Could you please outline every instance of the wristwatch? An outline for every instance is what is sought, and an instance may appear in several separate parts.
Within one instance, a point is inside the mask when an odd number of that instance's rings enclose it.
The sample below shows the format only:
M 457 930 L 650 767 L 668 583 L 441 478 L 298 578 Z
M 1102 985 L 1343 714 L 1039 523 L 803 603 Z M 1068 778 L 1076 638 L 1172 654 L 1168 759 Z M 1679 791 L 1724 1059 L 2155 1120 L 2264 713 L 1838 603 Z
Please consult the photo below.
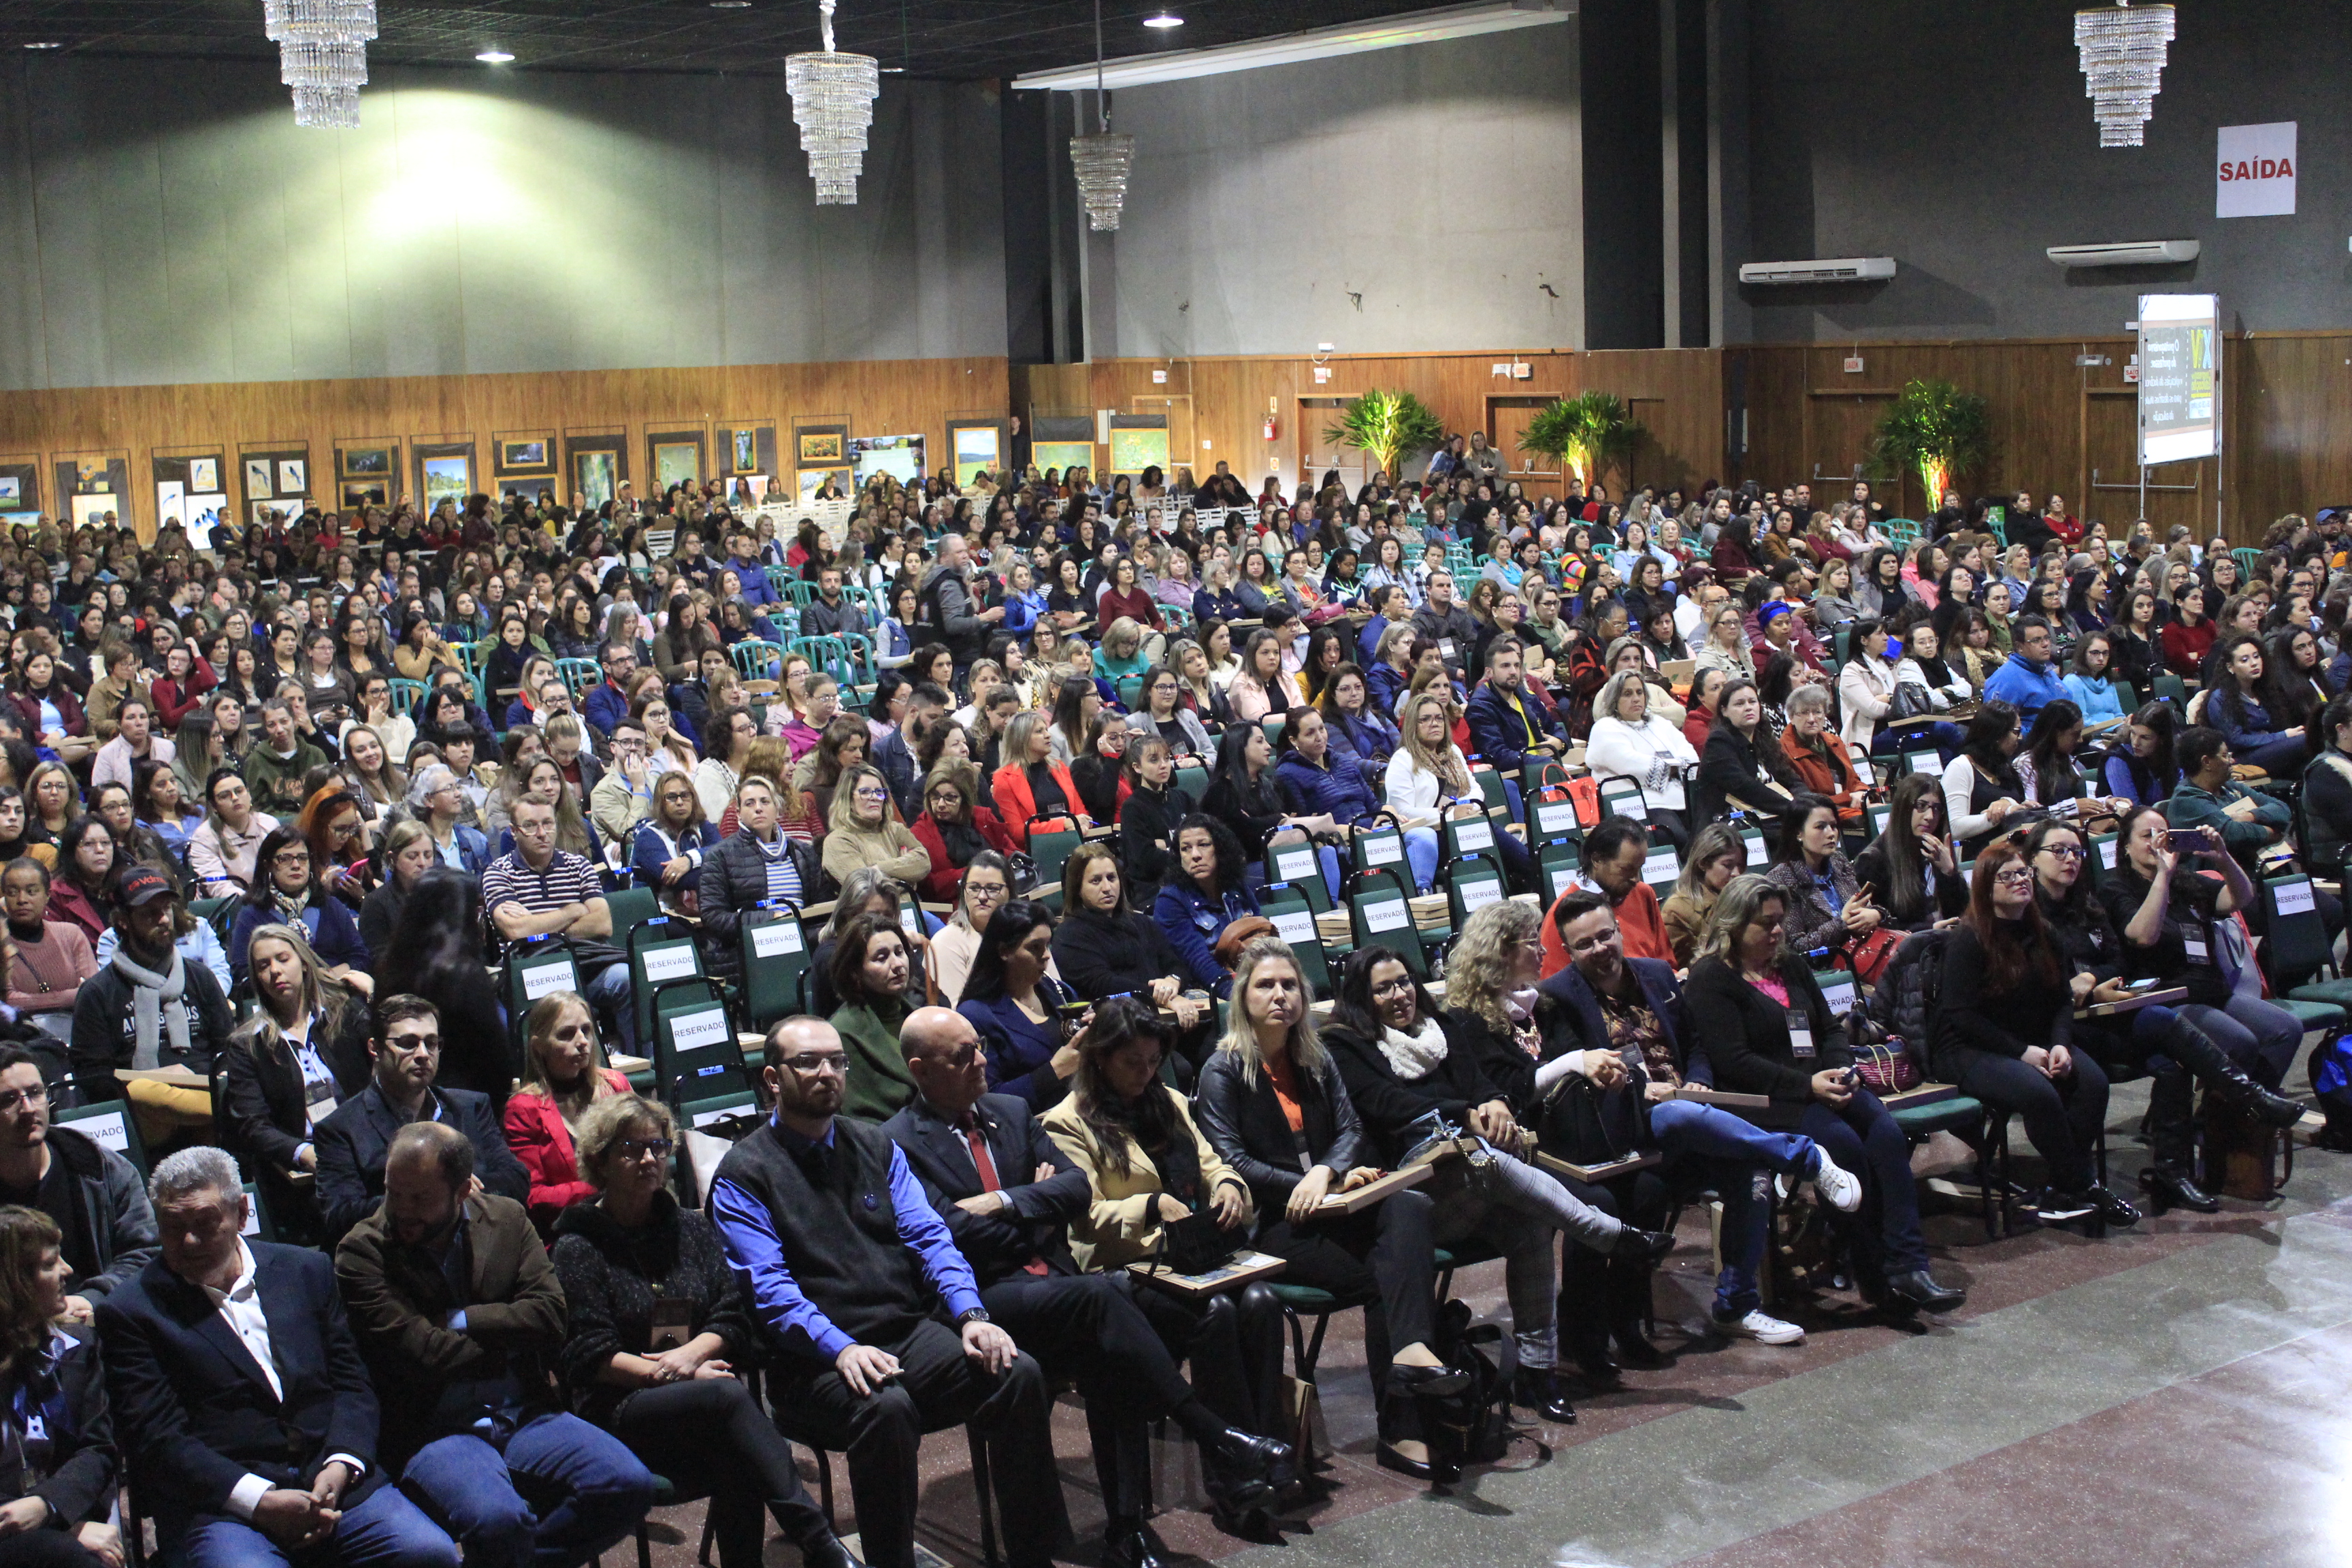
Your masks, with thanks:
M 960 1330 L 971 1323 L 992 1321 L 990 1313 L 983 1308 L 975 1307 L 958 1315 L 954 1321 L 955 1327 Z

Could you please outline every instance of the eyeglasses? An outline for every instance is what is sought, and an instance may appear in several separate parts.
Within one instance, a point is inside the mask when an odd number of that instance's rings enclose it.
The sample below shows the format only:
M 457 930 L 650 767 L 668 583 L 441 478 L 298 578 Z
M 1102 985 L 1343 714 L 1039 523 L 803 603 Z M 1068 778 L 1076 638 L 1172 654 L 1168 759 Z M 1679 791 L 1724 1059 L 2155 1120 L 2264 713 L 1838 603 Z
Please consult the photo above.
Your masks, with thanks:
M 2012 867 L 1997 872 L 1993 879 L 1996 885 L 2021 885 L 2032 883 L 2033 874 L 2029 868 Z
M 625 1159 L 636 1159 L 650 1154 L 657 1158 L 667 1158 L 675 1147 L 673 1140 L 666 1138 L 649 1139 L 623 1139 L 614 1143 L 614 1152 Z
M 37 1085 L 21 1091 L 0 1092 L 0 1115 L 12 1114 L 21 1107 L 46 1105 L 49 1100 L 49 1091 L 45 1084 Z
M 825 1074 L 845 1076 L 847 1058 L 845 1053 L 806 1054 L 781 1059 L 781 1066 L 801 1076 L 811 1077 Z
M 2053 844 L 2044 844 L 2039 852 L 2054 856 L 2063 859 L 2079 860 L 2084 858 L 2084 851 L 2080 846 L 2063 846 Z
M 281 852 L 273 858 L 273 865 L 287 868 L 292 868 L 309 866 L 310 859 L 310 855 L 306 852 Z
M 861 800 L 882 800 L 887 797 L 887 790 L 879 787 L 863 786 L 856 790 L 855 797 Z

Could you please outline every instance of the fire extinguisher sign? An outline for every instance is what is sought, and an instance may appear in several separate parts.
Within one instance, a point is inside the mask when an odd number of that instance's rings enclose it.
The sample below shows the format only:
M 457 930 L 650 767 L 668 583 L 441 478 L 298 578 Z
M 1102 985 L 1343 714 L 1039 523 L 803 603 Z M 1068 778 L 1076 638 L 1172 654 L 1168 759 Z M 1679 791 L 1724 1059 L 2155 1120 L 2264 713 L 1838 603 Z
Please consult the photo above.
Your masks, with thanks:
M 2297 121 L 2219 128 L 2217 144 L 2217 218 L 2294 215 L 2296 208 L 2296 162 Z

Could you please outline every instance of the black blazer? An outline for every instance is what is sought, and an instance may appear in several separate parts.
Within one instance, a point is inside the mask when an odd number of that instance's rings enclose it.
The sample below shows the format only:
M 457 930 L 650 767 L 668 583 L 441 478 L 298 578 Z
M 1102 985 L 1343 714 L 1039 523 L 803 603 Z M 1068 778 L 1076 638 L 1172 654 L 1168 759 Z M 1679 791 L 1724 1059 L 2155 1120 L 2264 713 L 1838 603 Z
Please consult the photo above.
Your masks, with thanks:
M 16 1383 L 29 1382 L 27 1404 L 41 1413 L 51 1447 L 49 1475 L 24 1495 L 42 1497 L 52 1511 L 47 1527 L 70 1531 L 85 1521 L 107 1520 L 120 1480 L 120 1467 L 96 1330 L 82 1325 L 58 1327 L 28 1379 L 16 1379 L 0 1392 L 0 1397 L 14 1398 Z
M 1690 790 L 1690 819 L 1698 823 L 1723 819 L 1732 798 L 1752 806 L 1778 812 L 1793 798 L 1787 789 L 1759 775 L 1764 765 L 1759 746 L 1725 721 L 1711 725 L 1697 775 Z
M 1709 955 L 1694 963 L 1684 994 L 1698 1038 L 1706 1042 L 1717 1088 L 1729 1092 L 1769 1095 L 1775 1105 L 1744 1118 L 1765 1125 L 1785 1125 L 1812 1100 L 1811 1079 L 1815 1072 L 1851 1065 L 1852 1056 L 1843 1023 L 1831 1013 L 1816 982 L 1802 961 L 1782 958 L 1779 972 L 1792 1003 L 1809 1013 L 1816 1057 L 1802 1063 L 1793 1054 L 1787 1016 L 1780 1005 L 1741 978 L 1723 958 Z
M 222 1079 L 228 1125 L 225 1130 L 232 1151 L 258 1162 L 267 1170 L 280 1173 L 292 1171 L 299 1145 L 310 1140 L 301 1073 L 290 1049 L 270 1057 L 247 1048 L 240 1042 L 222 1054 Z M 367 1001 L 355 996 L 342 1008 L 341 1027 L 333 1038 L 318 1042 L 320 1052 L 338 1086 L 338 1108 L 369 1085 L 372 1064 L 370 1055 L 371 1026 Z
M 1312 1162 L 1343 1177 L 1369 1153 L 1356 1111 L 1336 1066 L 1328 1057 L 1318 1077 L 1301 1075 L 1303 1134 L 1292 1134 L 1269 1077 L 1261 1070 L 1253 1084 L 1244 1079 L 1237 1057 L 1221 1048 L 1202 1067 L 1193 1103 L 1199 1126 L 1213 1148 L 1250 1185 L 1263 1227 L 1281 1221 L 1291 1193 L 1308 1169 L 1297 1150 L 1302 1136 Z
M 160 1258 L 96 1306 L 106 1349 L 109 1393 L 121 1419 L 131 1476 L 168 1541 L 198 1516 L 225 1516 L 229 1494 L 248 1472 L 278 1487 L 308 1489 L 331 1456 L 348 1453 L 368 1468 L 345 1494 L 343 1508 L 356 1506 L 384 1479 L 375 1461 L 379 1410 L 325 1254 L 303 1248 L 247 1240 L 284 1397 L 274 1394 L 262 1370 L 204 1290 L 172 1273 Z
M 373 1081 L 314 1130 L 318 1166 L 314 1191 L 331 1245 L 375 1207 L 383 1194 L 387 1146 L 403 1126 Z M 529 1196 L 530 1178 L 507 1144 L 496 1112 L 487 1096 L 462 1089 L 435 1088 L 431 1092 L 440 1105 L 442 1117 L 465 1133 L 476 1152 L 476 1173 L 488 1192 L 524 1204 Z
M 1147 913 L 1134 910 L 1110 918 L 1087 909 L 1067 915 L 1055 929 L 1052 942 L 1053 954 L 1061 977 L 1080 996 L 1098 999 L 1145 990 L 1158 978 L 1186 976 L 1185 966 L 1157 921 Z
M 1087 1172 L 1074 1163 L 1037 1121 L 1026 1101 L 1009 1094 L 986 1094 L 973 1110 L 998 1177 L 1013 1205 L 1006 1215 L 975 1215 L 958 1206 L 958 1201 L 983 1191 L 965 1137 L 919 1096 L 881 1124 L 882 1131 L 898 1146 L 983 1288 L 1015 1273 L 1033 1258 L 1043 1258 L 1058 1275 L 1078 1273 L 1066 1242 L 1066 1226 L 1088 1212 L 1092 1194 Z M 1050 1166 L 1055 1174 L 1044 1183 L 1032 1180 L 1040 1164 Z

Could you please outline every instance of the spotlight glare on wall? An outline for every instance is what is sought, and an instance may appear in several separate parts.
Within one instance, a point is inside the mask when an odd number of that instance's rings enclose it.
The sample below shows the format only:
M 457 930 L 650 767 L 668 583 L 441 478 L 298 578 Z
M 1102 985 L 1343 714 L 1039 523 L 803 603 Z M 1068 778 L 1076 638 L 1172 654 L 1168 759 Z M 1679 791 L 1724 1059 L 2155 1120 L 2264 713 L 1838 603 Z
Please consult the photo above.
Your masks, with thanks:
M 516 58 L 512 53 L 494 48 L 478 53 L 475 58 L 480 62 L 493 64 L 501 64 L 512 62 Z

